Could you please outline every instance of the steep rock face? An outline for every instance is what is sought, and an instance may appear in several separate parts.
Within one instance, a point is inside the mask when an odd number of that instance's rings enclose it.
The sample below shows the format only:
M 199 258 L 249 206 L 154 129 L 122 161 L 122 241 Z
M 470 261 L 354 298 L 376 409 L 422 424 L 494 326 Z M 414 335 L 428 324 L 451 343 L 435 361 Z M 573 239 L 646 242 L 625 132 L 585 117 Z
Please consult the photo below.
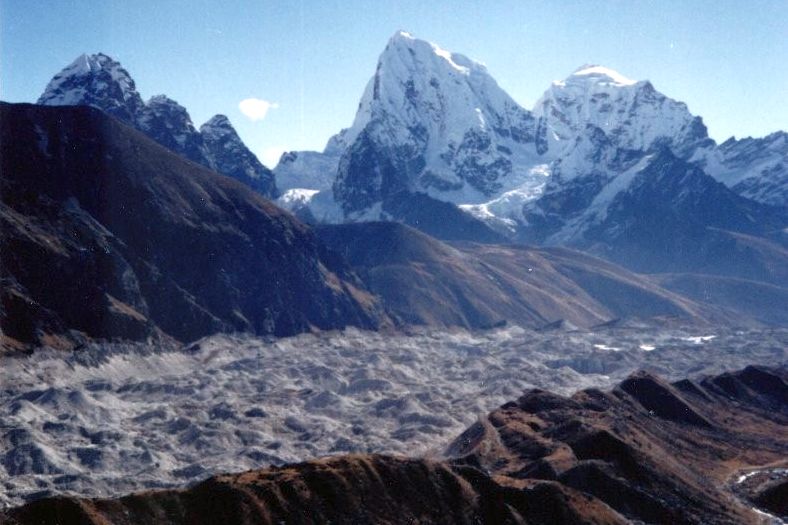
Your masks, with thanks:
M 638 372 L 611 391 L 583 390 L 569 398 L 535 389 L 482 417 L 448 447 L 440 460 L 400 458 L 376 455 L 347 455 L 232 475 L 217 476 L 188 489 L 141 493 L 113 500 L 92 500 L 64 497 L 39 500 L 7 512 L 5 518 L 15 525 L 35 524 L 258 523 L 505 523 L 608 524 L 630 523 L 759 524 L 763 518 L 731 490 L 742 473 L 784 466 L 788 446 L 782 434 L 788 419 L 788 376 L 785 369 L 750 368 L 697 381 L 683 380 L 672 384 L 645 372 Z M 760 493 L 766 509 L 782 511 L 784 506 L 774 505 L 772 494 L 785 492 L 781 484 Z
M 226 117 L 217 116 L 212 119 L 199 132 L 195 127 L 186 109 L 173 100 L 163 95 L 154 96 L 147 103 L 143 102 L 129 73 L 115 59 L 103 54 L 81 56 L 52 79 L 38 100 L 38 104 L 51 106 L 86 105 L 100 109 L 137 128 L 160 144 L 197 163 L 251 185 L 257 191 L 271 198 L 278 196 L 272 172 L 263 166 L 242 142 Z
M 379 59 L 376 72 L 365 90 L 353 126 L 344 133 L 343 140 L 348 145 L 339 162 L 336 181 L 333 186 L 334 196 L 347 215 L 364 211 L 398 191 L 421 191 L 453 203 L 480 202 L 507 189 L 525 184 L 539 185 L 544 177 L 535 176 L 528 170 L 538 156 L 534 144 L 535 123 L 530 113 L 519 106 L 496 84 L 484 66 L 461 55 L 443 50 L 435 45 L 401 32 L 394 35 Z
M 93 337 L 146 338 L 156 329 L 183 341 L 220 331 L 245 331 L 283 335 L 318 328 L 336 328 L 351 325 L 373 328 L 383 321 L 376 302 L 342 261 L 326 251 L 309 229 L 237 181 L 221 177 L 168 151 L 141 134 L 89 107 L 48 108 L 41 106 L 3 104 L 1 108 L 2 192 L 2 279 L 14 285 L 4 290 L 3 333 L 16 340 L 9 346 L 46 343 L 47 327 L 61 329 L 60 336 L 69 337 L 68 328 Z M 17 317 L 13 312 L 28 301 L 27 316 Z
M 158 95 L 151 98 L 147 103 L 144 111 L 139 114 L 133 124 L 144 133 L 163 146 L 197 163 L 207 167 L 213 167 L 212 159 L 209 151 L 205 146 L 203 136 L 196 129 L 186 109 L 175 101 L 164 95 Z
M 249 150 L 240 138 L 227 117 L 223 115 L 216 115 L 200 127 L 200 132 L 212 163 L 212 167 L 218 172 L 245 183 L 259 193 L 272 197 L 276 197 L 278 193 L 274 180 L 274 175 L 269 169 L 262 165 L 255 155 Z

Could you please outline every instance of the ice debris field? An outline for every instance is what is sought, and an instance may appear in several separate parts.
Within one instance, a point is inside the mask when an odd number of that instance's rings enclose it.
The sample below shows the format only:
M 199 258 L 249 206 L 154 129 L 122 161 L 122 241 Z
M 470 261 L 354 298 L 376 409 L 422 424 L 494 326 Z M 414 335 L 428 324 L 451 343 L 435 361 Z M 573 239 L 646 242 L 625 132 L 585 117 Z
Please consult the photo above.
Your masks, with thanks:
M 482 414 L 536 386 L 565 394 L 590 386 L 608 387 L 640 367 L 671 377 L 713 373 L 759 363 L 773 365 L 787 362 L 788 330 L 701 333 L 687 329 L 609 328 L 593 332 L 561 331 L 537 332 L 511 327 L 481 333 L 424 331 L 401 335 L 349 331 L 272 340 L 228 335 L 213 336 L 179 349 L 162 350 L 143 344 L 106 344 L 89 347 L 70 355 L 44 350 L 25 357 L 1 357 L 0 361 L 0 507 L 44 496 L 67 493 L 89 496 L 113 496 L 141 489 L 192 484 L 214 473 L 238 471 L 350 451 L 365 451 L 423 455 L 438 454 L 449 441 Z

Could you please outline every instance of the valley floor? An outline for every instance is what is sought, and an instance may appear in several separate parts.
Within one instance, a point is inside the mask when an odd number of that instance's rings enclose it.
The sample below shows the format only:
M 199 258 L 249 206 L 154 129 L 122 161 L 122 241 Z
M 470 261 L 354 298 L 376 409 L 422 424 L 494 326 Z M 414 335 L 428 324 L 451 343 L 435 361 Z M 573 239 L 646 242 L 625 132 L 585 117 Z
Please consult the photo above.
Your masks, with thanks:
M 593 331 L 533 331 L 512 327 L 482 332 L 416 331 L 408 335 L 347 331 L 274 340 L 224 335 L 209 337 L 180 350 L 165 351 L 145 345 L 104 344 L 86 348 L 65 358 L 62 353 L 41 351 L 29 357 L 2 357 L 0 368 L 0 506 L 14 506 L 31 499 L 59 494 L 108 497 L 148 488 L 187 485 L 219 472 L 232 472 L 346 452 L 369 452 L 437 456 L 450 440 L 487 411 L 535 386 L 566 395 L 584 387 L 610 387 L 641 367 L 671 379 L 715 373 L 754 364 L 779 365 L 788 362 L 788 329 L 738 331 L 731 329 L 659 329 L 635 326 L 615 326 Z

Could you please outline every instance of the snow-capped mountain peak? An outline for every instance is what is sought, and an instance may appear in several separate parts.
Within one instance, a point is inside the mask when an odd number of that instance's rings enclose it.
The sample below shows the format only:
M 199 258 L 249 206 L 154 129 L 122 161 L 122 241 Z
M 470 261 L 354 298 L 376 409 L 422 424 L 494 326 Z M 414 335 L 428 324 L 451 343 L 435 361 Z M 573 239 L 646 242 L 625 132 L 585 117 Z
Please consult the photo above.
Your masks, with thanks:
M 334 193 L 346 211 L 360 211 L 385 198 L 386 194 L 402 190 L 425 192 L 445 201 L 467 203 L 484 202 L 492 195 L 521 186 L 532 179 L 527 168 L 538 157 L 534 145 L 534 121 L 531 115 L 498 86 L 483 64 L 403 32 L 397 32 L 389 41 L 379 59 L 375 73 L 365 89 L 353 126 L 344 132 L 342 139 L 348 146 L 339 163 Z M 384 158 L 386 165 L 377 165 Z
M 230 122 L 227 116 L 221 114 L 217 114 L 203 124 L 200 128 L 201 133 L 204 135 L 209 134 L 219 136 L 227 135 L 231 133 L 235 133 L 235 129 Z
M 468 125 L 475 126 L 481 121 L 474 108 L 479 106 L 479 99 L 484 98 L 491 92 L 500 90 L 483 65 L 462 55 L 445 50 L 430 42 L 418 39 L 405 32 L 397 32 L 391 38 L 379 59 L 375 74 L 367 86 L 353 125 L 344 135 L 345 143 L 352 143 L 364 127 L 372 120 L 379 118 L 395 119 L 406 127 L 419 124 L 425 117 L 435 122 L 451 119 L 453 126 L 447 127 L 446 131 L 462 132 Z M 499 97 L 496 101 L 499 106 L 509 96 Z M 470 112 L 457 110 L 466 108 L 473 105 Z M 470 122 L 457 122 L 458 119 L 466 119 Z M 479 94 L 474 93 L 474 89 L 479 89 Z
M 82 54 L 53 78 L 37 101 L 38 104 L 58 106 L 63 105 L 88 105 L 96 107 L 128 122 L 133 122 L 144 104 L 129 73 L 117 61 L 102 53 L 96 54 Z
M 540 136 L 544 138 L 551 157 L 561 156 L 574 147 L 578 138 L 586 134 L 588 125 L 599 129 L 620 148 L 644 152 L 659 144 L 667 143 L 676 154 L 684 156 L 708 139 L 706 128 L 701 119 L 692 115 L 685 104 L 667 97 L 656 90 L 650 82 L 632 80 L 610 68 L 598 65 L 584 65 L 562 81 L 554 82 L 535 106 L 533 112 L 538 119 Z
M 461 54 L 452 52 L 444 49 L 434 43 L 418 39 L 409 33 L 404 31 L 399 31 L 390 38 L 386 51 L 400 50 L 404 50 L 410 53 L 421 53 L 422 57 L 431 53 L 443 60 L 454 69 L 463 74 L 470 74 L 473 69 L 480 69 L 486 72 L 486 69 L 484 65 Z
M 260 193 L 270 197 L 276 197 L 278 193 L 274 181 L 274 175 L 269 169 L 262 165 L 258 159 L 247 147 L 238 135 L 227 116 L 219 114 L 214 116 L 200 127 L 200 134 L 214 169 L 220 172 L 243 182 L 256 190 Z
M 612 69 L 598 65 L 584 65 L 579 68 L 569 77 L 568 81 L 590 81 L 598 84 L 618 86 L 629 86 L 637 83 L 637 81 L 632 80 Z M 564 85 L 566 81 L 557 81 L 555 84 Z

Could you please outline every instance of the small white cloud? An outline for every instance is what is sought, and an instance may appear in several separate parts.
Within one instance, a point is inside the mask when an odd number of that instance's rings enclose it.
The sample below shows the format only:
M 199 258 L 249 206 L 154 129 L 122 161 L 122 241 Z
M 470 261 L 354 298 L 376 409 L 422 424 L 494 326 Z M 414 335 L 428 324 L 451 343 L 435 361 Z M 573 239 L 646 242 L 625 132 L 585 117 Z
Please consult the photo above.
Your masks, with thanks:
M 253 121 L 263 120 L 270 109 L 275 109 L 279 107 L 277 103 L 255 98 L 248 98 L 243 100 L 239 104 L 239 110 L 248 118 Z
M 286 150 L 284 147 L 278 146 L 272 146 L 264 148 L 259 156 L 263 164 L 268 167 L 272 169 L 278 164 L 279 160 L 282 155 Z

